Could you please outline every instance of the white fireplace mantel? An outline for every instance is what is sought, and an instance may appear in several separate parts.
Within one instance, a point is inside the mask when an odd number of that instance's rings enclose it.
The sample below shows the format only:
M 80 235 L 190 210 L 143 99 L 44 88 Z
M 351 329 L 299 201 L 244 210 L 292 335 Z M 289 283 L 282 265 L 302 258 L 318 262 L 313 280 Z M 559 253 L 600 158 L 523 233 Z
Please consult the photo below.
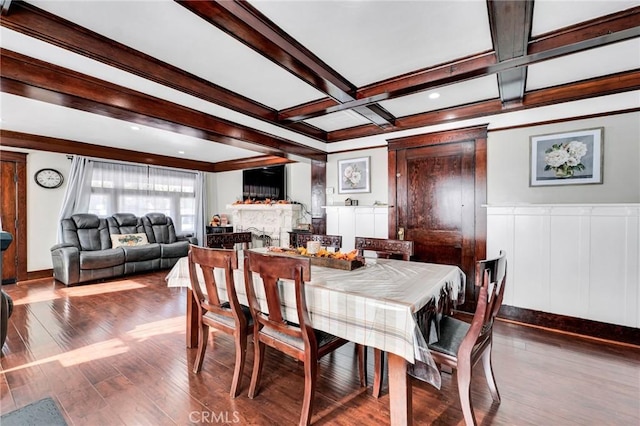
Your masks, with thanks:
M 274 204 L 270 205 L 250 204 L 235 204 L 225 206 L 230 213 L 235 232 L 250 231 L 258 235 L 265 235 L 270 237 L 272 245 L 283 246 L 288 246 L 289 242 L 289 236 L 288 232 L 296 228 L 301 221 L 302 217 L 302 212 L 301 205 L 297 204 Z

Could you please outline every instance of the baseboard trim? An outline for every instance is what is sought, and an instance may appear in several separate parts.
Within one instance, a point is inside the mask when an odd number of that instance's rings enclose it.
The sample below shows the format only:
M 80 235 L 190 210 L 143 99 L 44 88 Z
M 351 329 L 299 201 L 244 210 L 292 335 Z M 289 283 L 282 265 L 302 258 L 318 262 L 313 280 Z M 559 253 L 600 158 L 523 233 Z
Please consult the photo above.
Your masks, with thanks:
M 511 306 L 502 305 L 497 317 L 507 320 L 518 322 L 549 329 L 616 342 L 640 346 L 640 333 L 638 328 L 623 326 L 574 317 L 567 316 Z
M 27 272 L 27 280 L 41 279 L 44 278 L 52 278 L 53 276 L 53 269 L 44 269 L 46 270 L 31 271 Z

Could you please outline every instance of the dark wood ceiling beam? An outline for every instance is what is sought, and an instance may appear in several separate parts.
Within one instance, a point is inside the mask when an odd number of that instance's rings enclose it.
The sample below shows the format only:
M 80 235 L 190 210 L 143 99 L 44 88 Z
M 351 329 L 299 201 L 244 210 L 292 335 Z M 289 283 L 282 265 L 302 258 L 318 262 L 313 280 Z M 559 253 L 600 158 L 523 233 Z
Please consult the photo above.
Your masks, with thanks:
M 520 1 L 487 0 L 488 11 L 490 27 L 495 53 L 499 62 L 527 55 L 527 48 L 531 30 L 533 11 L 533 0 Z M 504 103 L 522 100 L 525 91 L 527 67 L 516 67 L 497 73 L 498 85 L 501 101 Z
M 293 154 L 320 161 L 326 161 L 326 153 L 316 149 L 234 123 L 179 105 L 141 93 L 79 73 L 7 50 L 0 49 L 0 89 L 5 92 L 106 116 L 196 137 L 269 155 L 280 155 Z
M 341 103 L 353 101 L 356 97 L 356 87 L 305 47 L 291 37 L 274 23 L 247 2 L 238 0 L 228 1 L 175 0 L 190 11 L 228 34 L 321 92 Z M 367 104 L 356 111 L 372 122 L 380 126 L 388 126 L 393 125 L 394 119 L 388 112 L 382 116 L 377 114 L 378 109 L 374 108 L 369 109 Z
M 247 169 L 251 168 L 266 167 L 276 165 L 287 164 L 293 162 L 293 161 L 286 158 L 273 156 L 257 156 L 259 157 L 254 157 L 237 160 L 232 160 L 214 163 L 214 168 L 215 172 L 222 172 Z
M 460 74 L 454 77 L 440 79 L 423 85 L 418 88 L 414 87 L 417 91 L 431 89 L 476 78 L 490 75 L 516 68 L 522 67 L 594 48 L 640 37 L 640 26 L 578 42 L 574 44 L 560 47 L 519 57 L 489 65 L 482 69 L 474 69 Z M 292 117 L 288 120 L 299 120 L 352 108 L 368 105 L 397 97 L 392 93 L 384 93 L 366 98 L 330 107 L 324 110 L 308 114 L 304 117 Z M 395 131 L 400 129 L 399 123 L 403 118 L 397 118 Z M 332 140 L 330 135 L 328 141 Z
M 50 137 L 11 131 L 2 129 L 0 132 L 1 146 L 67 154 L 80 155 L 98 158 L 177 168 L 210 172 L 215 172 L 215 164 L 201 161 L 183 159 L 147 153 L 131 150 L 110 147 Z
M 1 0 L 0 3 L 0 15 L 5 16 L 8 14 L 10 6 L 11 6 L 12 0 Z
M 467 105 L 403 117 L 398 119 L 395 131 L 435 125 L 487 116 L 562 103 L 636 90 L 640 90 L 640 71 L 635 70 L 545 89 L 536 90 L 525 95 L 522 103 L 505 105 L 498 99 L 490 100 Z M 334 131 L 329 133 L 329 141 L 333 142 L 386 133 L 372 124 Z
M 356 89 L 353 85 L 324 63 L 311 52 L 283 31 L 257 10 L 247 3 L 233 0 L 224 1 L 176 0 L 183 7 L 230 35 L 258 53 L 282 67 L 318 90 L 341 102 L 353 99 Z
M 280 120 L 294 122 L 323 115 L 335 111 L 401 97 L 474 78 L 479 78 L 512 68 L 523 67 L 543 60 L 547 60 L 633 38 L 640 36 L 638 29 L 640 20 L 640 6 L 633 9 L 605 16 L 585 24 L 558 30 L 535 39 L 529 43 L 528 54 L 524 57 L 498 64 L 494 52 L 487 52 L 476 56 L 460 59 L 379 82 L 359 89 L 356 101 L 340 105 L 328 104 L 325 99 L 279 111 Z M 375 134 L 384 133 L 376 130 Z
M 293 161 L 282 157 L 272 156 L 261 156 L 211 163 L 202 161 L 178 158 L 124 149 L 110 147 L 87 143 L 0 129 L 0 145 L 9 147 L 84 156 L 105 159 L 176 168 L 209 172 L 222 172 L 289 163 Z
M 46 42 L 89 58 L 185 93 L 278 126 L 283 126 L 278 122 L 275 110 L 164 62 L 86 29 L 27 3 L 13 2 L 10 12 L 0 20 L 0 25 L 15 31 Z M 285 126 L 292 130 L 320 140 L 325 140 L 326 133 L 303 123 L 297 126 Z

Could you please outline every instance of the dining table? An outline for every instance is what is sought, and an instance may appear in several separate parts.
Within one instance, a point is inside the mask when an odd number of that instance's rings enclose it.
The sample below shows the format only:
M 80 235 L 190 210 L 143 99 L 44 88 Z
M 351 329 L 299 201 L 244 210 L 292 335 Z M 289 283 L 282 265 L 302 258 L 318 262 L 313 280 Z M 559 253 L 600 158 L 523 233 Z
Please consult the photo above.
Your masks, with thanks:
M 442 307 L 463 302 L 465 281 L 465 275 L 458 266 L 378 258 L 366 258 L 363 266 L 352 271 L 312 265 L 310 281 L 305 283 L 305 296 L 311 322 L 314 328 L 359 344 L 379 349 L 388 354 L 388 365 L 390 412 L 390 424 L 395 425 L 412 425 L 411 384 L 408 374 L 428 382 L 439 389 L 441 376 L 428 350 L 428 343 L 438 340 L 438 320 L 442 313 Z M 189 275 L 188 258 L 178 260 L 166 277 L 167 285 L 171 287 L 184 287 L 188 288 L 186 312 L 186 347 L 197 347 L 198 315 Z M 243 269 L 243 250 L 239 250 L 239 268 L 233 272 L 238 298 L 241 304 L 247 304 Z M 285 318 L 296 319 L 295 302 L 295 293 L 292 286 L 282 285 L 281 290 L 284 303 Z M 227 300 L 223 270 L 214 270 L 220 300 Z M 261 285 L 255 285 L 259 303 L 266 303 Z M 264 252 L 265 248 L 253 249 Z M 254 274 L 254 283 L 259 277 Z

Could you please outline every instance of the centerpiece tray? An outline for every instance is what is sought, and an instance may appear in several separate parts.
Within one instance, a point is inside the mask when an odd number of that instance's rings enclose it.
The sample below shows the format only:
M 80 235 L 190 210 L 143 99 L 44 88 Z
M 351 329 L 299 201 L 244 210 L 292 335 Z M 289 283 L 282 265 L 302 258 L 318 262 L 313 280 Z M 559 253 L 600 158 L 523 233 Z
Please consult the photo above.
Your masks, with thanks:
M 331 268 L 343 270 L 352 270 L 365 266 L 364 258 L 355 256 L 355 253 L 337 253 L 322 251 L 317 255 L 315 254 L 307 254 L 305 250 L 276 247 L 270 247 L 268 252 L 279 255 L 302 256 L 310 259 L 311 265 Z

